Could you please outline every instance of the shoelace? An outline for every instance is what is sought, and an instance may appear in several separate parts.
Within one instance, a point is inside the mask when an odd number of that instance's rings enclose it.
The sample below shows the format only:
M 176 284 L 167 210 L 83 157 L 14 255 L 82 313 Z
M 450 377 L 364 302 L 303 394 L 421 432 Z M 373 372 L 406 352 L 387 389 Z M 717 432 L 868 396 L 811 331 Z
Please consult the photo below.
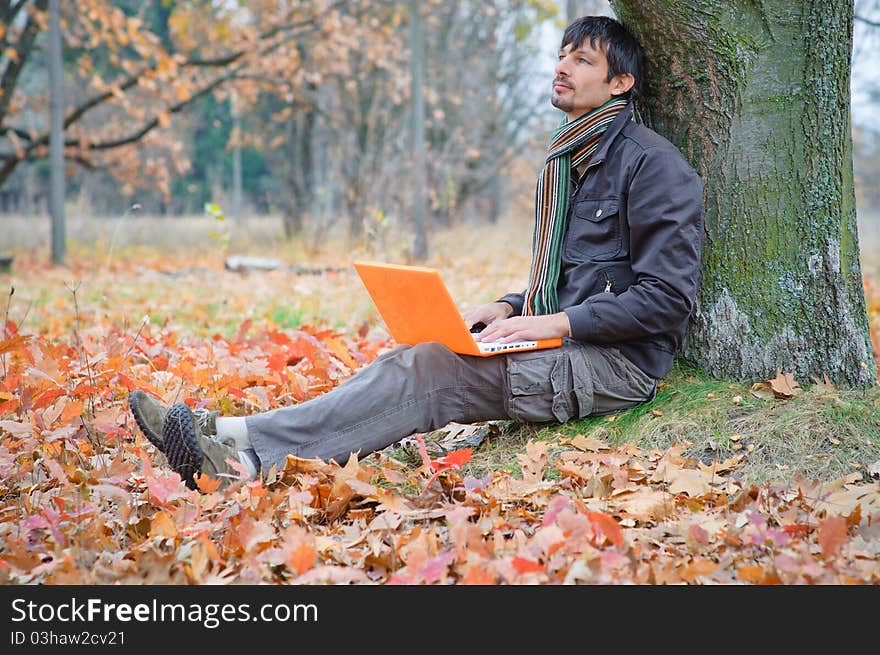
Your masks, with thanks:
M 216 440 L 223 444 L 235 449 L 236 445 L 234 439 L 230 437 L 226 437 L 222 439 L 219 438 L 215 430 L 208 432 L 209 420 L 216 412 L 203 408 L 198 408 L 191 411 L 203 435 Z M 215 422 L 214 428 L 217 427 Z
M 210 410 L 203 408 L 199 408 L 192 410 L 192 412 L 199 427 L 203 431 L 207 429 L 208 425 L 209 418 L 212 412 Z

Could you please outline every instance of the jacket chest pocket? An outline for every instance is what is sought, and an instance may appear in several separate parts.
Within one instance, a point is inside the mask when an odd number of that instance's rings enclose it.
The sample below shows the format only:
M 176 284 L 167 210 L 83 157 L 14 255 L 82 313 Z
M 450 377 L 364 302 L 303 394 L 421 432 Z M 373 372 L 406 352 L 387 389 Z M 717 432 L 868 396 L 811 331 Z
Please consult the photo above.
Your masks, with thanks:
M 575 202 L 572 208 L 566 241 L 566 254 L 575 258 L 598 259 L 612 259 L 620 253 L 622 245 L 619 206 L 619 198 L 615 197 L 584 199 Z

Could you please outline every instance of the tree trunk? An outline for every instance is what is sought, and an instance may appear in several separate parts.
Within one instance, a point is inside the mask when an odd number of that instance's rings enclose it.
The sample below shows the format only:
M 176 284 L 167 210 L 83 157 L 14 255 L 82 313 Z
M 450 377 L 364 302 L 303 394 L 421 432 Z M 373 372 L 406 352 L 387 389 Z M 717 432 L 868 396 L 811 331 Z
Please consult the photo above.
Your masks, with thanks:
M 861 388 L 875 381 L 859 258 L 852 166 L 850 119 L 850 63 L 853 11 L 852 3 L 814 0 L 792 3 L 782 0 L 730 3 L 719 0 L 668 0 L 646 3 L 635 0 L 612 0 L 614 11 L 640 40 L 646 50 L 648 87 L 641 109 L 645 122 L 676 144 L 706 182 L 706 213 L 702 288 L 683 349 L 684 357 L 716 376 L 739 379 L 766 379 L 780 368 L 805 381 L 827 374 L 834 382 Z
M 415 260 L 421 261 L 427 257 L 428 252 L 426 226 L 427 200 L 425 137 L 424 127 L 425 113 L 423 91 L 423 78 L 425 67 L 425 54 L 422 24 L 418 0 L 410 0 L 410 18 L 411 22 L 410 47 L 412 82 L 411 86 L 412 98 L 412 148 L 413 158 L 411 171 L 413 176 L 412 199 L 413 244 L 412 255 Z
M 50 203 L 51 225 L 51 262 L 56 265 L 64 265 L 66 258 L 66 231 L 64 202 L 65 198 L 64 134 L 63 123 L 64 106 L 63 99 L 62 44 L 59 14 L 59 0 L 50 0 L 49 63 L 50 93 Z

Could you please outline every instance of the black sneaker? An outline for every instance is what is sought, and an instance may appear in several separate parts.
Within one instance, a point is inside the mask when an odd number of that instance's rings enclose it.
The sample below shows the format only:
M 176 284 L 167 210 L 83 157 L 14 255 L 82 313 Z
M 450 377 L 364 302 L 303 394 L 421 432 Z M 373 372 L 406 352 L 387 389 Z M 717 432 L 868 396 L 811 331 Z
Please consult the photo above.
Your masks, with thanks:
M 141 390 L 137 389 L 132 391 L 129 397 L 129 404 L 133 415 L 138 426 L 145 436 L 160 452 L 164 452 L 163 433 L 165 419 L 169 408 L 158 401 L 149 394 Z M 203 435 L 216 435 L 216 419 L 220 412 L 204 409 L 193 410 L 194 415 Z
M 180 475 L 187 486 L 191 489 L 197 489 L 195 479 L 202 473 L 219 480 L 222 488 L 235 479 L 236 471 L 226 462 L 227 458 L 238 462 L 238 454 L 232 439 L 222 442 L 202 435 L 199 424 L 192 410 L 184 403 L 176 403 L 170 407 L 164 419 L 163 432 L 164 453 L 171 468 Z M 220 474 L 233 474 L 231 478 Z

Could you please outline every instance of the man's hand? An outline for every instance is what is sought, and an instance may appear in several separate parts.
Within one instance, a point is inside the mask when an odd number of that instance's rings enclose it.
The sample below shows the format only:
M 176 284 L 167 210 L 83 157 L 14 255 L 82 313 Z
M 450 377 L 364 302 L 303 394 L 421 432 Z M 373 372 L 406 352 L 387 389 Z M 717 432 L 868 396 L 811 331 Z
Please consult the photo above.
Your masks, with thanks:
M 496 320 L 488 324 L 484 330 L 475 336 L 475 340 L 481 342 L 488 342 L 493 341 L 508 342 L 520 340 L 532 340 L 549 339 L 570 336 L 570 325 L 568 317 L 564 311 L 555 314 L 536 316 L 518 316 Z
M 489 325 L 498 320 L 510 317 L 513 313 L 513 308 L 508 302 L 493 302 L 469 309 L 462 313 L 462 316 L 469 329 L 477 323 L 482 323 Z

